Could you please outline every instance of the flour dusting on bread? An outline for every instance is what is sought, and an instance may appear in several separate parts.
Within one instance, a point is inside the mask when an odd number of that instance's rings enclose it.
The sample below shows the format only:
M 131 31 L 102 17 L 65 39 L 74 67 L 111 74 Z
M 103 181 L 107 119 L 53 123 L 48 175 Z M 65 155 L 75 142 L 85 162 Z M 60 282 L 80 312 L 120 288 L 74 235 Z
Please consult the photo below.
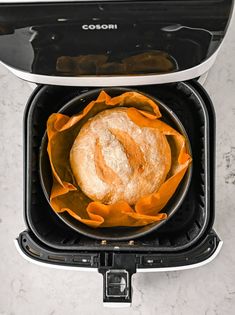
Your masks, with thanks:
M 112 204 L 121 200 L 125 200 L 131 205 L 135 204 L 139 198 L 152 193 L 158 189 L 165 180 L 171 165 L 171 150 L 165 135 L 155 128 L 143 127 L 138 126 L 127 116 L 127 108 L 120 107 L 118 108 L 106 110 L 101 112 L 89 120 L 82 127 L 74 143 L 70 153 L 70 161 L 73 173 L 78 184 L 84 193 L 93 200 L 102 202 L 108 204 Z

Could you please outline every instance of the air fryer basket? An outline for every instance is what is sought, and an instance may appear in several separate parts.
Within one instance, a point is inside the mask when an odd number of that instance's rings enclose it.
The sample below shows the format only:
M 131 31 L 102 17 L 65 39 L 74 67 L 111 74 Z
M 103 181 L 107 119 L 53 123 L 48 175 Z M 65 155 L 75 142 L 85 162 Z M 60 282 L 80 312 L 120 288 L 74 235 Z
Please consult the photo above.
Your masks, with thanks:
M 179 208 L 183 201 L 187 193 L 190 183 L 192 171 L 192 165 L 190 165 L 185 175 L 175 193 L 162 211 L 168 214 L 167 219 L 150 224 L 146 226 L 138 227 L 123 227 L 101 228 L 94 229 L 82 223 L 75 219 L 66 212 L 56 214 L 65 222 L 65 223 L 79 233 L 94 238 L 104 240 L 112 240 L 116 241 L 125 240 L 132 240 L 157 230 L 171 218 Z M 39 167 L 41 183 L 44 193 L 49 203 L 49 198 L 52 185 L 52 175 L 50 171 L 50 164 L 47 152 L 47 146 L 48 142 L 46 132 L 42 140 L 39 157 Z M 91 90 L 76 97 L 62 107 L 61 112 L 70 116 L 76 114 L 92 101 L 97 98 L 102 89 L 99 88 Z M 148 97 L 153 99 L 157 103 L 162 114 L 162 119 L 181 133 L 186 139 L 186 144 L 191 155 L 191 148 L 188 137 L 184 128 L 178 118 L 166 104 L 164 104 L 159 100 L 147 95 Z M 111 96 L 116 96 L 129 91 L 135 91 L 135 89 L 131 89 L 116 87 L 105 88 L 105 91 Z
M 173 217 L 157 231 L 137 239 L 133 242 L 127 241 L 105 241 L 95 240 L 82 235 L 71 229 L 60 220 L 47 203 L 40 184 L 38 164 L 40 145 L 46 126 L 47 119 L 52 112 L 59 111 L 62 106 L 74 97 L 90 90 L 76 87 L 41 86 L 37 88 L 29 101 L 25 114 L 25 212 L 25 218 L 28 227 L 38 240 L 47 246 L 59 250 L 86 250 L 86 251 L 119 249 L 125 251 L 149 251 L 174 252 L 188 248 L 205 235 L 213 222 L 214 204 L 213 196 L 214 188 L 214 174 L 212 169 L 214 156 L 214 117 L 210 101 L 201 87 L 195 83 L 186 83 L 181 82 L 173 84 L 152 86 L 139 86 L 138 90 L 158 98 L 167 104 L 177 115 L 183 124 L 190 139 L 194 161 L 191 184 L 183 203 Z M 201 97 L 198 89 L 205 97 Z

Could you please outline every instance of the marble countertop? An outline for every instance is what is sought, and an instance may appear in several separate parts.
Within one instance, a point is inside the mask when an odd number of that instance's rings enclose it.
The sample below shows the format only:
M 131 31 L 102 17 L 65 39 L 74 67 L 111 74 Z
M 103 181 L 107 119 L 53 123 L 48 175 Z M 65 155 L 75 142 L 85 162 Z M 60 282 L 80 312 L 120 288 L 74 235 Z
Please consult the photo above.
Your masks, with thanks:
M 235 20 L 233 24 L 216 61 L 210 72 L 205 86 L 214 103 L 217 118 L 216 183 L 216 218 L 214 227 L 224 243 L 222 250 L 216 259 L 211 263 L 200 268 L 182 271 L 143 274 L 139 273 L 134 275 L 133 280 L 134 295 L 132 309 L 107 309 L 102 306 L 102 277 L 99 273 L 57 270 L 38 266 L 25 261 L 17 252 L 12 240 L 25 228 L 23 220 L 23 174 L 22 147 L 23 111 L 27 100 L 32 90 L 28 84 L 17 78 L 0 65 L 0 217 L 0 315 L 64 315 L 77 314 L 81 315 L 108 314 L 138 314 L 151 315 L 155 314 L 190 315 L 229 315 L 235 314 L 235 186 L 235 60 L 234 56 L 235 48 Z

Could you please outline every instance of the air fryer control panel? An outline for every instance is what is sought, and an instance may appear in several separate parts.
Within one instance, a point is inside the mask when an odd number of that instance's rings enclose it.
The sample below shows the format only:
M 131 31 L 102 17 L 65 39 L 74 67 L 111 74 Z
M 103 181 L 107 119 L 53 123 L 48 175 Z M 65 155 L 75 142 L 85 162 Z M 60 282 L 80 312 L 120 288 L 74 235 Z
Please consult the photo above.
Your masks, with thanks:
M 156 1 L 88 1 L 45 3 L 0 4 L 0 60 L 6 64 L 16 69 L 36 74 L 55 76 L 67 76 L 71 77 L 97 75 L 129 75 L 158 74 L 174 72 L 188 69 L 200 64 L 211 56 L 219 46 L 224 36 L 231 11 L 232 0 L 206 0 Z

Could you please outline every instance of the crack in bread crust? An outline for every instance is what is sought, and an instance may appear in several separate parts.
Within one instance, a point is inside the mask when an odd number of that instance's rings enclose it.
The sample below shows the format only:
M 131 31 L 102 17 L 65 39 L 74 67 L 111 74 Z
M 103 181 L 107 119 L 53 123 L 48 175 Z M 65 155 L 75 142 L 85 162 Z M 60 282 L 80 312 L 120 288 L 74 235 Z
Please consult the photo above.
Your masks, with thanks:
M 144 156 L 140 148 L 133 139 L 127 132 L 112 128 L 108 129 L 116 138 L 121 144 L 123 147 L 126 155 L 127 155 L 130 165 L 132 169 L 132 173 L 142 173 L 144 169 L 144 167 L 146 163 Z

